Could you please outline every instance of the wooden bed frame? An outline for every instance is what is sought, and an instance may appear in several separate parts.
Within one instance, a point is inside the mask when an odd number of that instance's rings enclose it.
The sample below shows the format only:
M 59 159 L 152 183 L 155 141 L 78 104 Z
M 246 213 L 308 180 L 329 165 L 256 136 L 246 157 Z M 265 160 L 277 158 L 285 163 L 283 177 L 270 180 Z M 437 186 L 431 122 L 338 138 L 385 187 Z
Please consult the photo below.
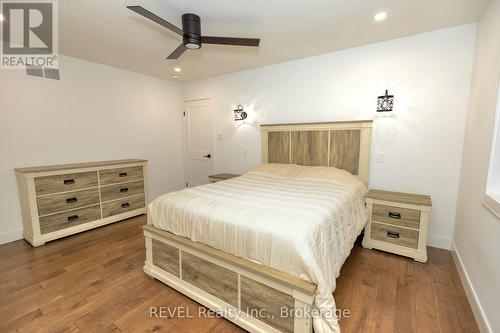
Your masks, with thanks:
M 205 306 L 217 312 L 237 325 L 251 332 L 273 333 L 284 332 L 303 333 L 312 332 L 312 319 L 308 316 L 281 316 L 282 308 L 288 313 L 306 313 L 313 308 L 316 285 L 280 271 L 235 256 L 208 246 L 154 227 L 148 217 L 148 225 L 143 228 L 146 241 L 146 260 L 144 268 L 145 273 L 159 280 Z M 262 163 L 276 163 L 331 166 L 346 170 L 357 176 L 367 185 L 368 179 L 372 121 L 340 122 L 261 125 L 262 141 Z

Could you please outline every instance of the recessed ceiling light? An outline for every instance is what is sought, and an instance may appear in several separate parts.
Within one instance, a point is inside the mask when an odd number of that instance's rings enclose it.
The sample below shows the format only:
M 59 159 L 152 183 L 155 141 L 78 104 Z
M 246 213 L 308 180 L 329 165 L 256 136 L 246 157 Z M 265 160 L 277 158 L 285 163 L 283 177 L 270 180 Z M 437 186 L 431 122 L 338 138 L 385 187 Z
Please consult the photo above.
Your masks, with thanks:
M 183 70 L 181 68 L 177 67 L 175 67 L 174 70 L 176 72 L 180 72 Z
M 385 12 L 380 12 L 378 13 L 374 16 L 374 20 L 378 22 L 385 20 L 387 16 L 387 13 Z
M 0 22 L 5 20 L 5 18 L 1 13 L 0 16 Z

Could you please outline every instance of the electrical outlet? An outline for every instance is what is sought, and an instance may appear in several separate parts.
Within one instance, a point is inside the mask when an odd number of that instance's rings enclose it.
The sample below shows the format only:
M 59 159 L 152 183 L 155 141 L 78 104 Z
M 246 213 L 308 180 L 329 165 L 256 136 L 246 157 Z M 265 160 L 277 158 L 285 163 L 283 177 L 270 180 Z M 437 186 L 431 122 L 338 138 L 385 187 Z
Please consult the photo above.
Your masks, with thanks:
M 247 157 L 248 153 L 247 149 L 244 149 L 243 152 L 243 156 L 246 157 Z
M 219 141 L 223 141 L 223 135 L 222 134 L 218 134 L 217 136 L 217 140 Z

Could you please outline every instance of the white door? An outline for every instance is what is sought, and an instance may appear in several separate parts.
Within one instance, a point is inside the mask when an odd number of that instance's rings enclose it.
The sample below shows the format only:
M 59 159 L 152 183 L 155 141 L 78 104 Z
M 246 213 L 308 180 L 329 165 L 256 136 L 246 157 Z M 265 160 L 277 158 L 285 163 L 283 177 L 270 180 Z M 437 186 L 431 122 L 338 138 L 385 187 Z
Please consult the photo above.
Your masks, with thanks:
M 209 182 L 208 178 L 214 171 L 214 162 L 215 120 L 210 98 L 205 100 L 188 101 L 184 102 L 183 119 L 183 126 L 184 138 L 186 186 L 190 187 L 205 184 Z

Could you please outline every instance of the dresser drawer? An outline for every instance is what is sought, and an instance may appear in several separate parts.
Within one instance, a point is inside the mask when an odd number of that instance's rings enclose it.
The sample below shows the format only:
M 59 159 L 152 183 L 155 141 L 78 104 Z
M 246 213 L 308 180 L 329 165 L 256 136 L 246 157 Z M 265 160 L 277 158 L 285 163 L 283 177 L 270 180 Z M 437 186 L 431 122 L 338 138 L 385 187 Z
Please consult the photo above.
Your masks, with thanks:
M 103 218 L 123 213 L 137 209 L 145 207 L 145 195 L 139 195 L 139 196 L 128 198 L 107 203 L 103 204 L 102 210 L 103 214 Z
M 135 182 L 126 183 L 122 184 L 112 185 L 101 187 L 101 200 L 104 202 L 123 198 L 140 194 L 144 193 L 144 181 L 137 181 Z
M 100 204 L 98 187 L 91 189 L 52 195 L 40 197 L 37 198 L 38 212 L 40 216 L 59 212 L 97 204 Z
M 372 221 L 382 222 L 385 223 L 402 226 L 417 229 L 419 229 L 420 221 L 420 211 L 392 206 L 383 205 L 377 204 L 373 204 L 372 213 Z
M 90 172 L 74 173 L 61 175 L 38 177 L 34 178 L 35 184 L 35 191 L 37 196 L 70 191 L 87 188 L 96 187 L 98 186 L 97 173 L 95 170 Z
M 403 246 L 416 249 L 418 246 L 418 241 L 419 231 L 407 229 L 371 222 L 371 232 L 370 237 L 372 239 L 385 242 Z
M 114 169 L 104 170 L 99 171 L 99 177 L 101 185 L 106 185 L 134 181 L 143 180 L 143 166 L 138 166 L 136 167 L 127 167 Z
M 41 234 L 44 234 L 63 229 L 72 227 L 76 225 L 87 223 L 101 219 L 100 204 L 95 206 L 87 207 L 74 210 L 62 213 L 47 216 L 39 218 Z

